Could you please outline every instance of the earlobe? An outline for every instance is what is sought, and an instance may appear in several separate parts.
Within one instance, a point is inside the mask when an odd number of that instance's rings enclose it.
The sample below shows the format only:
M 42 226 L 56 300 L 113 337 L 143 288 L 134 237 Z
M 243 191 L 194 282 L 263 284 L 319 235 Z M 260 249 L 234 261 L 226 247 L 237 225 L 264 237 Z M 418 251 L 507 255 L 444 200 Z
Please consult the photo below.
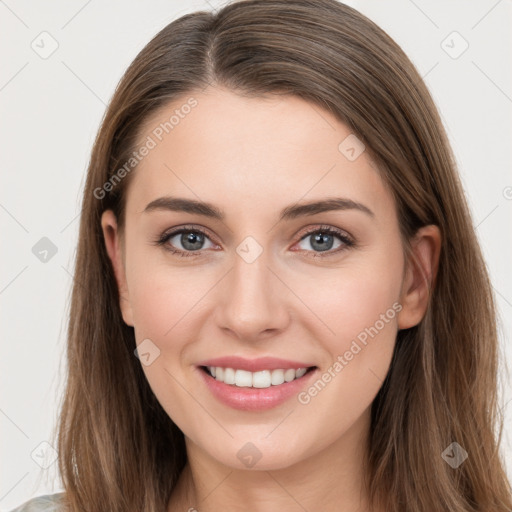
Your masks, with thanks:
M 130 303 L 125 270 L 123 261 L 120 237 L 116 217 L 112 210 L 107 210 L 102 213 L 101 223 L 106 250 L 112 265 L 119 292 L 120 308 L 122 313 L 123 319 L 127 325 L 133 326 L 132 311 Z
M 411 254 L 407 266 L 406 274 L 403 281 L 401 299 L 402 309 L 398 317 L 398 329 L 405 329 L 417 325 L 424 317 L 437 274 L 441 247 L 441 234 L 437 225 L 429 225 L 419 229 L 411 244 Z

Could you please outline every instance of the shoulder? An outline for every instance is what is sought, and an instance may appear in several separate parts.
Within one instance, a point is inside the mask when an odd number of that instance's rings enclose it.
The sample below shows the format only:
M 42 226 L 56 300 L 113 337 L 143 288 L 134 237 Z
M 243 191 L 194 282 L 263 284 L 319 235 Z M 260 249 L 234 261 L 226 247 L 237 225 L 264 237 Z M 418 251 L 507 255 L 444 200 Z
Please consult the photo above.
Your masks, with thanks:
M 58 492 L 58 493 L 43 495 L 30 499 L 11 511 L 12 512 L 63 512 L 61 505 L 65 492 Z

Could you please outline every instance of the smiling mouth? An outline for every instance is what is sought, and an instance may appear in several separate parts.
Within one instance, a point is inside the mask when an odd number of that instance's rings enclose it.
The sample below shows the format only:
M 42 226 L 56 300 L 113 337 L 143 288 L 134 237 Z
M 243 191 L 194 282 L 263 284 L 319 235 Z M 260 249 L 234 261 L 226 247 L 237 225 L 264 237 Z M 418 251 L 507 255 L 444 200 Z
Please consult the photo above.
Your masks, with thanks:
M 307 368 L 263 370 L 254 372 L 239 369 L 210 366 L 200 366 L 201 369 L 209 376 L 215 380 L 234 387 L 255 388 L 263 389 L 281 385 L 301 378 L 308 373 L 315 370 L 317 366 L 312 366 Z

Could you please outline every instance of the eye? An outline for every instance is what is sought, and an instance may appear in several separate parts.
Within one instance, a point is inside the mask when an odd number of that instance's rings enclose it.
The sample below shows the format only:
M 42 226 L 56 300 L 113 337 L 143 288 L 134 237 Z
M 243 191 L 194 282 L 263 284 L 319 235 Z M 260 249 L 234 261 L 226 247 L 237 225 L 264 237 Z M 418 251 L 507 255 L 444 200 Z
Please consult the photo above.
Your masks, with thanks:
M 155 242 L 156 245 L 163 246 L 165 250 L 169 251 L 174 254 L 184 257 L 191 257 L 200 256 L 203 250 L 210 248 L 217 247 L 210 239 L 207 233 L 202 229 L 195 226 L 185 226 L 162 234 Z M 310 229 L 303 235 L 298 244 L 302 244 L 306 245 L 300 248 L 312 257 L 326 257 L 340 252 L 354 246 L 355 242 L 344 232 L 336 228 L 329 226 L 319 226 Z M 205 241 L 210 244 L 205 246 Z M 338 240 L 337 246 L 336 239 Z
M 194 228 L 186 226 L 163 234 L 156 240 L 156 244 L 162 246 L 171 253 L 178 254 L 185 257 L 192 256 L 197 256 L 203 249 L 207 249 L 215 246 L 209 238 L 206 232 L 195 227 Z M 206 239 L 212 245 L 204 247 Z
M 314 252 L 309 256 L 316 257 L 329 256 L 340 252 L 355 245 L 354 241 L 344 232 L 336 228 L 329 226 L 321 226 L 308 230 L 306 233 L 301 239 L 299 243 L 304 245 L 300 247 L 308 252 Z M 338 240 L 338 244 L 336 245 L 336 239 Z M 336 250 L 330 250 L 334 248 Z

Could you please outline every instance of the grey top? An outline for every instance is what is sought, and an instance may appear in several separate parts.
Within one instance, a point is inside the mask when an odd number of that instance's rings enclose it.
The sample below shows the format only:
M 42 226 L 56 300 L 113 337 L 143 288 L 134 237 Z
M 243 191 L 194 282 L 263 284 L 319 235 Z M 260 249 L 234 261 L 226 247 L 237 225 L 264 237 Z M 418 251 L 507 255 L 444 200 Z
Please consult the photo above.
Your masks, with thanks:
M 12 512 L 61 512 L 62 510 L 59 504 L 61 500 L 64 495 L 64 492 L 56 492 L 58 493 L 44 495 L 40 496 L 30 499 L 11 511 Z

